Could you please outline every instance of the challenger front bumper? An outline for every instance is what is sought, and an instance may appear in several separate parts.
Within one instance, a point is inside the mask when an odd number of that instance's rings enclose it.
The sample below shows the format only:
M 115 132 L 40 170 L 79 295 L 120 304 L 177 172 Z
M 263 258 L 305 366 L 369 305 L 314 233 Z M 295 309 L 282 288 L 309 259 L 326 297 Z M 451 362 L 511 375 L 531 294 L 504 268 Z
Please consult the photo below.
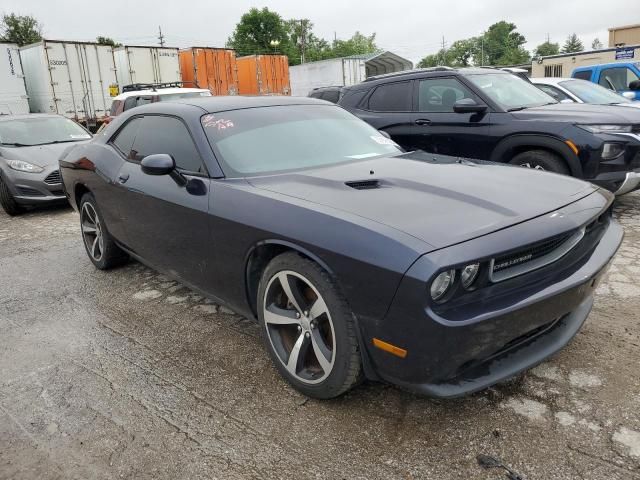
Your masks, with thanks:
M 437 397 L 454 397 L 475 392 L 507 379 L 538 364 L 565 346 L 581 328 L 592 307 L 594 292 L 623 238 L 622 228 L 612 220 L 591 237 L 594 244 L 584 243 L 585 249 L 577 248 L 555 263 L 517 278 L 504 281 L 473 293 L 471 302 L 441 309 L 427 301 L 429 280 L 442 267 L 456 263 L 455 257 L 465 263 L 474 259 L 521 234 L 529 234 L 524 230 L 549 232 L 555 225 L 564 223 L 553 214 L 421 257 L 405 275 L 385 319 L 379 322 L 361 324 L 362 335 L 371 367 L 381 379 L 425 395 Z M 560 210 L 564 221 L 579 227 L 608 208 L 612 199 L 596 193 Z M 404 359 L 373 347 L 373 338 L 377 338 L 403 349 L 407 352 Z

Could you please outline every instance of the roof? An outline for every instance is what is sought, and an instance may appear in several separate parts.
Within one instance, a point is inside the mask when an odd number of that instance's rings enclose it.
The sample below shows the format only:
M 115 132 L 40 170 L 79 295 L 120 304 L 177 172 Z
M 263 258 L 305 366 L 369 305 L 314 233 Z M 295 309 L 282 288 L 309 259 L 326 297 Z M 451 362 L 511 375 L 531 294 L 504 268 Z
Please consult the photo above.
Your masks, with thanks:
M 136 96 L 141 94 L 154 95 L 162 95 L 180 93 L 185 93 L 210 92 L 206 89 L 192 88 L 164 88 L 155 90 L 149 89 L 144 89 L 125 92 L 118 95 L 113 100 L 122 100 L 132 96 Z
M 9 121 L 18 119 L 37 118 L 55 118 L 53 117 L 67 118 L 57 114 L 51 113 L 27 113 L 25 114 L 18 114 L 0 115 L 0 121 Z
M 441 66 L 439 67 L 433 67 L 408 70 L 390 73 L 382 75 L 374 76 L 367 78 L 363 84 L 388 78 L 402 77 L 407 76 L 418 76 L 427 73 L 439 74 L 440 76 L 454 73 L 465 74 L 510 74 L 509 72 L 496 68 L 484 68 L 476 67 L 456 68 Z M 358 85 L 353 86 L 357 87 Z
M 413 63 L 409 60 L 389 51 L 380 51 L 372 54 L 352 55 L 343 58 L 348 59 L 359 59 L 364 61 L 367 69 L 367 73 L 372 72 L 371 74 L 374 75 L 378 72 L 383 72 L 409 70 L 413 68 Z
M 210 97 L 198 97 L 190 99 L 183 99 L 172 102 L 159 102 L 146 105 L 137 109 L 155 106 L 182 104 L 196 106 L 209 113 L 249 108 L 254 108 L 274 106 L 299 105 L 331 105 L 325 101 L 307 97 L 273 96 L 212 96 Z
M 640 28 L 640 24 L 630 24 L 632 25 L 627 25 L 616 27 L 614 27 L 608 28 L 608 31 L 615 31 L 629 29 L 636 28 Z
M 572 80 L 576 80 L 575 78 L 565 77 L 538 77 L 536 78 L 532 78 L 530 79 L 532 83 L 542 83 L 556 85 L 564 81 Z

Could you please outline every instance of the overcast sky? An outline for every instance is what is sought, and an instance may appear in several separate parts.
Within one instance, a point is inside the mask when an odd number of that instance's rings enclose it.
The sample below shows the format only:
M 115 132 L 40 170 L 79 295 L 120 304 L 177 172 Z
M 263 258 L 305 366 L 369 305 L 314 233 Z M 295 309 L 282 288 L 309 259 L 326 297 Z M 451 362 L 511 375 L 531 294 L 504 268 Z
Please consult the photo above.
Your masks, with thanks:
M 109 36 L 124 44 L 156 44 L 157 29 L 160 24 L 169 46 L 223 46 L 242 14 L 250 8 L 266 6 L 286 18 L 309 18 L 314 24 L 314 33 L 325 38 L 348 38 L 356 29 L 366 34 L 376 33 L 378 47 L 394 52 L 415 62 L 427 54 L 437 52 L 443 39 L 449 45 L 456 40 L 478 35 L 495 21 L 505 20 L 515 23 L 528 42 L 527 47 L 530 51 L 550 34 L 551 41 L 563 43 L 569 33 L 576 32 L 587 48 L 597 36 L 606 47 L 608 40 L 607 28 L 640 22 L 639 0 L 521 0 L 517 1 L 493 0 L 412 1 L 404 0 L 279 0 L 268 2 L 245 0 L 191 0 L 169 3 L 147 0 L 2 0 L 2 13 L 33 14 L 44 26 L 44 36 L 53 39 L 92 40 L 99 35 Z

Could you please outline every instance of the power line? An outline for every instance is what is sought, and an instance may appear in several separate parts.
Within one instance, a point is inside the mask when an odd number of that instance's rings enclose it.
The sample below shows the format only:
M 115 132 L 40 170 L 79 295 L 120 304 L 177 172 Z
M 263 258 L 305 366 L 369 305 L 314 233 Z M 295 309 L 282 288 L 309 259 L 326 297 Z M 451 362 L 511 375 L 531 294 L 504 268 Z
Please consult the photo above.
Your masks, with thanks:
M 165 38 L 163 34 L 162 33 L 161 26 L 159 26 L 159 34 L 158 39 L 161 47 L 164 47 L 165 45 Z

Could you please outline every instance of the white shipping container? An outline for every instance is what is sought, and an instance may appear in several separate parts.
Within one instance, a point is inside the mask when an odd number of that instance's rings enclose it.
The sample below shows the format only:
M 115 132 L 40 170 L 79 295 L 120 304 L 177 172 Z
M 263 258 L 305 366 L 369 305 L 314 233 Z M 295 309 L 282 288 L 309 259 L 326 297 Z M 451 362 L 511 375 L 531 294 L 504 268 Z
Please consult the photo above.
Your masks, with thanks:
M 13 114 L 22 114 L 29 113 L 29 107 L 18 46 L 14 44 L 6 43 L 0 43 L 0 115 Z
M 90 126 L 98 124 L 109 112 L 111 104 L 110 86 L 116 85 L 116 73 L 112 47 L 94 43 L 44 40 L 38 43 L 22 47 L 20 51 L 31 113 L 57 113 Z
M 117 70 L 118 82 L 120 89 L 126 85 L 148 83 L 167 83 L 180 82 L 181 78 L 178 48 L 134 46 L 124 46 L 114 50 L 114 54 Z
M 374 54 L 364 55 L 357 55 L 314 62 L 289 67 L 290 76 L 291 92 L 293 96 L 306 96 L 315 88 L 331 86 L 350 86 L 361 82 L 370 76 L 396 72 L 413 68 L 413 63 L 391 52 L 379 52 Z

